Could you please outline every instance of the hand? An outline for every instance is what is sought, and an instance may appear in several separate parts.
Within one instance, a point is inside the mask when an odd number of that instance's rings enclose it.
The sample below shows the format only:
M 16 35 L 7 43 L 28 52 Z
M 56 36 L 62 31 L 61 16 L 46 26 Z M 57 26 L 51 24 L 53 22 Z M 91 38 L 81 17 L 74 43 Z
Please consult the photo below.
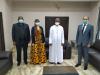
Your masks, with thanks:
M 62 43 L 61 45 L 63 46 L 65 44 Z
M 32 43 L 31 46 L 34 46 L 34 43 Z
M 88 49 L 91 45 L 89 44 L 87 45 Z
M 16 42 L 13 42 L 13 45 L 16 45 Z
M 44 43 L 43 43 L 44 45 L 46 44 Z
M 52 44 L 49 44 L 49 46 L 52 46 Z

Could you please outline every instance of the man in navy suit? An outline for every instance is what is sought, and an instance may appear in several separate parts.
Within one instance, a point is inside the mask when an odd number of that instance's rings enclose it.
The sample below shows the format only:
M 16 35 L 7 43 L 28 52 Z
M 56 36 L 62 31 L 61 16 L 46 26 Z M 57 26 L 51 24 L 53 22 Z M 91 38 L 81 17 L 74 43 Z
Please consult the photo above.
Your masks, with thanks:
M 88 66 L 88 55 L 89 47 L 91 46 L 93 38 L 93 26 L 92 25 L 88 23 L 89 17 L 88 16 L 84 16 L 83 19 L 83 24 L 79 25 L 77 30 L 76 41 L 77 46 L 78 50 L 78 63 L 74 66 L 77 67 L 81 65 L 82 56 L 84 59 L 84 70 L 87 70 Z
M 30 41 L 30 32 L 28 24 L 24 23 L 24 20 L 22 16 L 18 17 L 18 23 L 13 24 L 12 31 L 12 37 L 13 43 L 16 47 L 17 51 L 17 65 L 19 66 L 21 62 L 21 49 L 23 49 L 23 53 L 24 57 L 23 55 L 24 59 L 24 63 L 27 64 L 27 52 L 28 44 Z

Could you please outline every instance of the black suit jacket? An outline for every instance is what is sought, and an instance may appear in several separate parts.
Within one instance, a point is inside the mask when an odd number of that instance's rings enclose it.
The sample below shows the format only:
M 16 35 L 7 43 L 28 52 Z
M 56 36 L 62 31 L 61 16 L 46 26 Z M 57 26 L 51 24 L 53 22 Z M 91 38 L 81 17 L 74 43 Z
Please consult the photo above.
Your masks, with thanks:
M 30 40 L 30 32 L 28 24 L 22 23 L 15 23 L 17 24 L 13 24 L 12 31 L 12 40 L 18 44 L 28 44 Z

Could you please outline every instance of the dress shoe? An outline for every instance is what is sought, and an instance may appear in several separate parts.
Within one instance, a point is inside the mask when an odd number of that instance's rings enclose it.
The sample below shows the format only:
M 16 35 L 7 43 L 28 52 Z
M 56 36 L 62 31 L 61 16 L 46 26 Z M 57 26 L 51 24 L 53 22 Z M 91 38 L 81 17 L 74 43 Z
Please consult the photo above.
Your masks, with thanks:
M 17 63 L 17 66 L 20 66 L 20 63 Z
M 84 70 L 87 70 L 88 68 L 88 66 L 84 66 Z
M 27 62 L 23 62 L 26 64 L 27 66 Z
M 54 64 L 54 62 L 49 62 L 50 64 Z
M 75 67 L 78 67 L 82 64 L 76 64 Z
M 59 61 L 57 64 L 61 64 Z

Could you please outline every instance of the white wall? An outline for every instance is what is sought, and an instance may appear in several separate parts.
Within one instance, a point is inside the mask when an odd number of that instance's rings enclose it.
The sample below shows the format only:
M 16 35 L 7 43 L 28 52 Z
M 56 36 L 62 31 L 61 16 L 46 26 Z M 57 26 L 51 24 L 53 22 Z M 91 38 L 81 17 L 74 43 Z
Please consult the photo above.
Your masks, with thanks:
M 10 50 L 12 46 L 11 37 L 11 12 L 12 14 L 11 9 L 10 4 L 11 6 L 10 2 L 11 4 L 10 0 L 9 2 L 6 0 L 0 0 L 0 12 L 2 12 L 3 16 L 3 22 L 4 34 L 5 42 L 5 46 L 6 50 Z
M 84 2 L 82 1 L 88 1 L 86 2 L 90 1 L 88 2 L 93 1 L 99 1 L 97 0 L 33 0 L 36 1 L 49 1 L 47 2 L 54 1 L 68 1 L 66 2 L 71 1 L 77 2 L 80 1 Z M 12 0 L 15 1 L 34 1 L 32 0 Z
M 94 25 L 95 29 L 95 34 L 96 32 L 97 21 L 98 11 L 98 7 L 100 6 L 100 2 L 96 3 L 92 3 L 86 2 L 88 3 L 82 2 L 62 2 L 58 3 L 52 2 L 39 2 L 41 3 L 37 2 L 20 2 L 12 3 L 12 4 L 11 6 L 11 2 L 7 1 L 9 0 L 0 0 L 0 10 L 3 14 L 3 20 L 4 30 L 5 42 L 6 50 L 8 50 L 12 48 L 12 41 L 11 34 L 12 24 L 17 22 L 18 15 L 19 16 L 23 16 L 25 20 L 25 22 L 29 24 L 30 28 L 32 27 L 34 23 L 33 24 L 34 19 L 39 18 L 44 29 L 45 31 L 45 16 L 69 16 L 69 32 L 68 37 L 69 41 L 71 40 L 75 40 L 77 27 L 82 21 L 82 17 L 85 15 L 89 16 L 90 18 L 90 22 Z
M 57 9 L 55 5 L 55 3 L 32 3 L 28 2 L 26 7 L 26 3 L 13 3 L 13 12 L 14 10 L 13 15 L 13 22 L 14 24 L 17 20 L 18 16 L 20 16 L 20 15 L 24 17 L 26 23 L 27 22 L 29 24 L 30 28 L 32 27 L 34 23 L 33 24 L 34 19 L 38 18 L 39 20 L 40 18 L 41 24 L 43 27 L 45 31 L 45 16 L 69 16 L 69 29 L 68 38 L 69 42 L 71 40 L 75 40 L 76 36 L 76 33 L 77 27 L 82 21 L 82 17 L 85 15 L 89 16 L 91 15 L 90 12 L 90 5 L 89 3 L 73 2 L 75 3 L 71 2 L 63 3 L 64 2 L 58 3 L 57 7 L 61 8 L 58 10 Z

